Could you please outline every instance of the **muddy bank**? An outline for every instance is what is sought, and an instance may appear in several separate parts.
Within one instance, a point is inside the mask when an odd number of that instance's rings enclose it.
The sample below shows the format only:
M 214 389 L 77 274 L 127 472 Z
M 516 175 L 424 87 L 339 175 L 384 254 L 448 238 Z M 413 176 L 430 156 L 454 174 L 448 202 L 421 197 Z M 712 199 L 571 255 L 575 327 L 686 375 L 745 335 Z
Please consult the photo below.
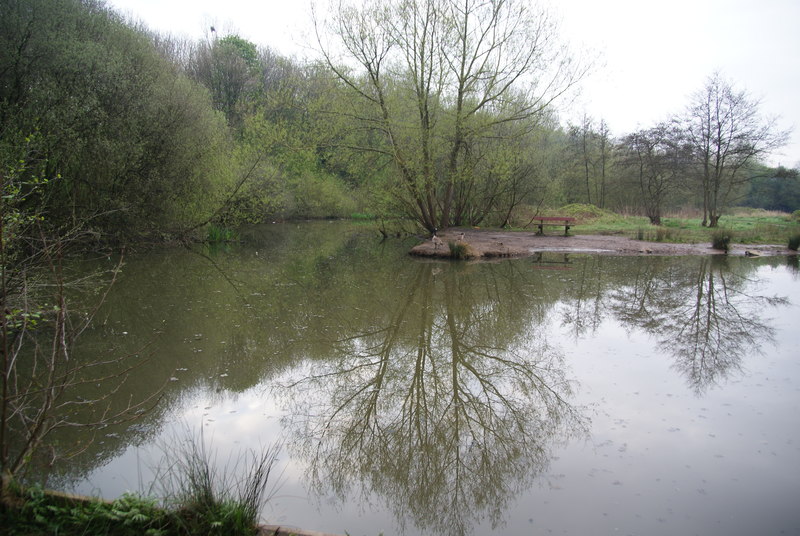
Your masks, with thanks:
M 538 235 L 534 232 L 526 232 L 457 228 L 438 233 L 443 243 L 437 246 L 429 239 L 411 248 L 410 254 L 417 256 L 446 258 L 450 255 L 448 243 L 457 241 L 461 233 L 464 233 L 463 241 L 467 244 L 476 258 L 519 257 L 530 256 L 542 251 L 620 255 L 701 255 L 726 254 L 721 250 L 713 249 L 710 243 L 682 244 L 641 241 L 615 235 L 583 235 L 559 236 L 555 230 L 549 235 Z M 773 245 L 752 245 L 732 244 L 728 255 L 787 255 L 796 253 L 785 246 Z

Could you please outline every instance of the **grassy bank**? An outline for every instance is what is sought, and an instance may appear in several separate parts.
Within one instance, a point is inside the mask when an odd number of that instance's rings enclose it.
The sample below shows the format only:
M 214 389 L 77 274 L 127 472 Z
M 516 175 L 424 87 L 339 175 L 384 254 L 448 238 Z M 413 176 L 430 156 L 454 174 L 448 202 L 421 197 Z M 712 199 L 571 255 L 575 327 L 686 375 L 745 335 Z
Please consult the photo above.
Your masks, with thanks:
M 0 525 L 8 536 L 27 536 L 56 534 L 66 536 L 144 535 L 155 536 L 223 535 L 227 536 L 252 535 L 257 533 L 257 514 L 252 505 L 240 500 L 223 497 L 208 499 L 198 495 L 181 503 L 168 502 L 137 494 L 126 494 L 115 500 L 109 501 L 98 498 L 76 496 L 44 490 L 40 487 L 32 487 L 24 490 L 18 489 L 10 493 L 0 505 Z
M 737 209 L 722 217 L 718 228 L 702 227 L 700 215 L 687 213 L 675 214 L 667 214 L 662 220 L 662 225 L 658 226 L 651 225 L 646 217 L 623 215 L 600 209 L 590 205 L 570 205 L 557 209 L 548 210 L 546 215 L 570 216 L 577 218 L 577 223 L 571 231 L 576 234 L 599 234 L 620 235 L 635 239 L 659 242 L 686 243 L 711 243 L 715 233 L 722 229 L 731 236 L 732 242 L 746 244 L 766 244 L 787 245 L 792 239 L 800 234 L 800 220 L 786 213 L 764 211 L 759 209 Z

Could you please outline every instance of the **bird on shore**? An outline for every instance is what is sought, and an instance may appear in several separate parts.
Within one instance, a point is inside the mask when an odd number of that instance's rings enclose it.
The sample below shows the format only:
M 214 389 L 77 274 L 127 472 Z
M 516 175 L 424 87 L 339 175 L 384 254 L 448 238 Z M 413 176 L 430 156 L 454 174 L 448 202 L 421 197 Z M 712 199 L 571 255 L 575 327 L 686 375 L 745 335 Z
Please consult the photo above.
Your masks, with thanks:
M 461 232 L 458 237 L 457 240 L 457 242 L 464 242 L 465 234 L 464 232 Z
M 438 229 L 434 229 L 433 234 L 431 240 L 434 246 L 434 250 L 437 250 L 440 245 L 443 245 L 443 241 L 438 237 L 436 233 L 437 233 Z

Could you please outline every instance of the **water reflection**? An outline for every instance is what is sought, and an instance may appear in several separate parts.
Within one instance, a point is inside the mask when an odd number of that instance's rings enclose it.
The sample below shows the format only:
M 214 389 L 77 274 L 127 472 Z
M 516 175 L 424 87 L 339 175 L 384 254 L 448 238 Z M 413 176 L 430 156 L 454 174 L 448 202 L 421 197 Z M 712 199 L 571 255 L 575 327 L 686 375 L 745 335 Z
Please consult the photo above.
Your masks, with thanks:
M 564 321 L 574 324 L 576 332 L 582 332 L 588 326 L 595 330 L 607 313 L 631 330 L 639 329 L 655 336 L 660 351 L 673 356 L 675 370 L 684 376 L 692 389 L 698 394 L 741 370 L 743 358 L 760 354 L 762 347 L 772 342 L 774 330 L 769 326 L 766 314 L 771 308 L 789 303 L 784 297 L 758 295 L 757 281 L 752 275 L 754 264 L 735 262 L 725 256 L 644 259 L 633 264 L 625 279 L 605 288 L 587 284 L 588 292 L 580 292 Z M 603 272 L 603 258 L 595 258 L 593 272 Z
M 492 281 L 459 266 L 418 263 L 401 294 L 405 296 L 399 303 L 381 302 L 372 305 L 392 312 L 384 321 L 354 328 L 349 336 L 330 341 L 331 357 L 281 388 L 290 410 L 291 443 L 310 466 L 314 490 L 321 497 L 382 497 L 400 524 L 409 519 L 420 532 L 442 534 L 465 534 L 486 517 L 497 527 L 507 504 L 547 469 L 553 445 L 581 431 L 585 420 L 569 400 L 571 391 L 561 353 L 548 344 L 543 331 L 529 332 L 532 310 L 513 306 L 524 293 L 525 277 L 507 271 Z
M 399 527 L 428 534 L 467 534 L 478 526 L 501 527 L 507 510 L 541 479 L 564 441 L 586 433 L 586 411 L 574 403 L 588 379 L 574 375 L 570 339 L 589 339 L 609 325 L 652 336 L 653 345 L 636 351 L 665 355 L 695 394 L 706 396 L 709 388 L 737 375 L 774 336 L 768 315 L 786 299 L 762 294 L 755 274 L 759 267 L 785 265 L 786 259 L 735 259 L 696 257 L 543 256 L 495 263 L 435 263 L 409 259 L 406 244 L 384 243 L 333 224 L 264 227 L 246 235 L 247 245 L 218 251 L 161 251 L 130 257 L 99 318 L 80 342 L 79 357 L 140 352 L 151 360 L 117 394 L 122 401 L 170 378 L 161 405 L 135 426 L 107 431 L 87 452 L 61 468 L 64 487 L 124 452 L 128 445 L 154 443 L 189 406 L 209 407 L 221 400 L 232 406 L 240 393 L 261 392 L 272 409 L 276 400 L 286 411 L 281 438 L 299 465 L 308 467 L 308 479 L 297 486 L 313 489 L 320 510 L 328 510 L 328 498 L 344 510 L 350 502 L 388 511 Z M 75 429 L 51 438 L 64 444 L 82 440 Z M 614 352 L 631 356 L 627 342 L 621 339 Z M 258 435 L 251 417 L 246 434 Z M 111 464 L 106 471 L 127 470 Z M 302 526 L 305 518 L 289 520 Z

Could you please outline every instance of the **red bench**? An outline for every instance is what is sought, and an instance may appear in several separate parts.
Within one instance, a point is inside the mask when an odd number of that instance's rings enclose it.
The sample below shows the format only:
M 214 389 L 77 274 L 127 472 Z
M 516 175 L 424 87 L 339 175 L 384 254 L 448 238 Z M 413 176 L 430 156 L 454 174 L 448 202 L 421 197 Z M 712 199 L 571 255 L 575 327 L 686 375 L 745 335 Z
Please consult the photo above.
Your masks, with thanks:
M 563 236 L 568 236 L 568 231 L 575 222 L 575 218 L 571 217 L 566 217 L 557 216 L 553 217 L 535 217 L 531 220 L 538 222 L 538 230 L 537 234 L 542 235 L 544 234 L 544 226 L 564 226 L 565 231 Z

